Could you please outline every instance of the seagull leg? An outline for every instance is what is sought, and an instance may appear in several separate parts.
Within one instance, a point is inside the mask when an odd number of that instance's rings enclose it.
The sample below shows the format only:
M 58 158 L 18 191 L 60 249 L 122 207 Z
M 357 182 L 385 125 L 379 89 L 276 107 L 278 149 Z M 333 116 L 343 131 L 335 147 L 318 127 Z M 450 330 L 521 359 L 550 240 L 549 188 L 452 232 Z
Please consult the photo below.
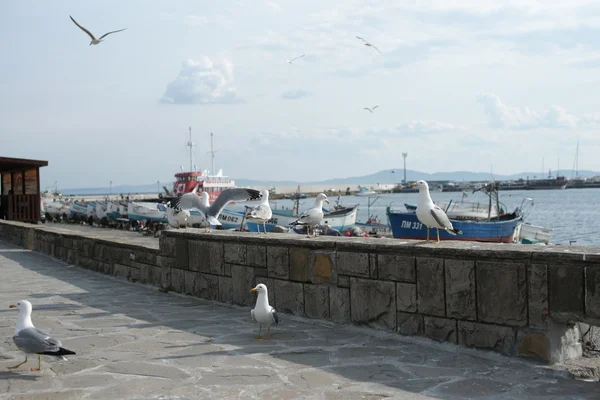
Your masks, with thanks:
M 38 354 L 38 364 L 37 368 L 31 368 L 31 371 L 40 371 L 41 367 L 41 355 Z
M 427 237 L 426 242 L 427 244 L 430 240 L 430 227 L 427 227 Z
M 264 233 L 267 234 L 266 225 L 266 221 L 263 222 Z
M 440 243 L 439 228 L 436 228 L 437 238 L 437 242 L 435 243 Z
M 26 363 L 28 360 L 27 356 L 26 356 L 24 361 L 14 366 L 12 366 L 6 367 L 9 369 L 15 369 Z
M 261 326 L 259 323 L 259 334 L 254 338 L 257 339 L 261 339 L 262 324 Z
M 270 340 L 270 326 L 268 326 L 267 334 L 266 337 L 262 338 L 265 340 Z

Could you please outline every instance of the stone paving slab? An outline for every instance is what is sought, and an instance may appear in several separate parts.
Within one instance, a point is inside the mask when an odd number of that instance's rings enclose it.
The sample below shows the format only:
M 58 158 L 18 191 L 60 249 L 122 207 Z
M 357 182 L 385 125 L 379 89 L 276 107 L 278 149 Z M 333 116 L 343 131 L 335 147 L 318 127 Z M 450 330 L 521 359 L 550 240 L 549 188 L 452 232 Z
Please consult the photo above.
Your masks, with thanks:
M 600 399 L 600 384 L 572 380 L 565 372 L 520 360 L 420 338 L 411 338 L 354 326 L 347 326 L 283 315 L 281 325 L 274 329 L 271 341 L 255 340 L 256 328 L 250 321 L 249 308 L 234 307 L 179 295 L 161 292 L 151 287 L 135 284 L 64 264 L 43 255 L 0 243 L 0 399 L 278 399 L 453 399 L 481 398 L 488 399 Z M 12 339 L 16 313 L 7 306 L 21 299 L 29 299 L 34 305 L 33 323 L 61 339 L 65 347 L 78 352 L 67 361 L 44 360 L 42 372 L 30 371 L 33 360 L 18 370 L 9 371 L 5 368 L 22 360 L 23 356 L 14 346 Z

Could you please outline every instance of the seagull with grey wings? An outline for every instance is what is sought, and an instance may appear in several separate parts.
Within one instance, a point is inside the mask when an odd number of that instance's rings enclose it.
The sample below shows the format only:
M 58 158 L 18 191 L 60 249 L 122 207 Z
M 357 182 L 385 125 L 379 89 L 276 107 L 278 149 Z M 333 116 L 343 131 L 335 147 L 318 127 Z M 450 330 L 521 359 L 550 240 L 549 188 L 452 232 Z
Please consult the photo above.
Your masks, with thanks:
M 294 63 L 292 62 L 299 59 L 305 56 L 305 54 L 302 55 L 297 57 L 296 57 L 288 61 L 289 65 L 290 64 Z
M 188 210 L 195 208 L 204 214 L 207 221 L 206 232 L 214 226 L 220 226 L 221 224 L 218 220 L 218 216 L 228 203 L 232 202 L 256 200 L 260 198 L 260 192 L 254 189 L 238 188 L 228 189 L 220 193 L 212 205 L 209 202 L 209 194 L 206 192 L 202 192 L 199 197 L 197 193 L 198 185 L 193 191 L 182 195 L 171 201 L 171 207 L 175 209 Z
M 291 223 L 291 225 L 303 225 L 307 226 L 307 233 L 310 238 L 310 229 L 312 228 L 313 232 L 313 236 L 316 236 L 316 227 L 323 218 L 324 217 L 323 208 L 323 201 L 329 204 L 327 196 L 323 193 L 318 194 L 312 207 L 301 214 L 297 220 Z
M 82 30 L 90 36 L 91 40 L 90 45 L 97 45 L 101 42 L 102 42 L 105 37 L 113 33 L 115 33 L 123 31 L 127 29 L 127 28 L 122 29 L 106 33 L 99 38 L 97 40 L 96 38 L 91 32 L 82 26 L 71 16 L 70 15 L 70 19 Z
M 371 113 L 373 113 L 374 110 L 380 106 L 377 105 L 371 108 L 364 107 L 364 109 L 370 112 Z
M 363 41 L 365 46 L 371 47 L 378 51 L 381 55 L 382 54 L 380 50 L 374 45 L 371 43 L 370 43 L 363 38 L 358 36 L 355 37 L 359 39 L 362 41 Z
M 263 190 L 261 203 L 257 206 L 247 210 L 245 218 L 250 221 L 257 222 L 258 224 L 263 223 L 263 229 L 265 234 L 267 233 L 266 226 L 267 221 L 272 218 L 272 210 L 269 204 L 269 190 Z M 257 227 L 258 233 L 260 233 L 259 224 Z
M 26 300 L 21 300 L 14 305 L 10 305 L 9 308 L 17 309 L 18 311 L 16 326 L 14 331 L 13 340 L 19 350 L 26 354 L 25 360 L 17 365 L 7 367 L 12 370 L 19 367 L 28 361 L 27 355 L 34 354 L 38 356 L 38 364 L 36 368 L 31 368 L 32 371 L 40 371 L 41 367 L 41 355 L 45 355 L 58 357 L 66 361 L 65 355 L 74 355 L 75 353 L 62 347 L 62 343 L 45 332 L 37 328 L 33 325 L 31 320 L 32 306 L 30 302 Z

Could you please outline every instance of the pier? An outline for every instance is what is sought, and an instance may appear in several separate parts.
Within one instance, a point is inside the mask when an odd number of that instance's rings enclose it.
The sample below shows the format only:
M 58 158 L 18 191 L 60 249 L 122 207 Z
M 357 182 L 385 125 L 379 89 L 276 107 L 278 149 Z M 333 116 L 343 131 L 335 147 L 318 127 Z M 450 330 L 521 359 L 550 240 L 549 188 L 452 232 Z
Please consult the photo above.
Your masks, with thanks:
M 64 398 L 112 398 L 138 398 L 157 394 L 195 398 L 299 398 L 313 395 L 328 399 L 377 398 L 425 398 L 571 396 L 591 399 L 600 396 L 598 384 L 573 380 L 568 365 L 582 354 L 577 323 L 600 326 L 600 248 L 514 246 L 448 242 L 437 245 L 387 239 L 321 238 L 217 232 L 205 234 L 193 229 L 163 232 L 159 240 L 129 232 L 0 221 L 0 294 L 4 305 L 26 297 L 34 301 L 34 324 L 50 330 L 79 353 L 67 362 L 54 362 L 29 386 L 20 374 L 5 372 L 0 388 L 32 397 L 32 393 L 64 392 Z M 271 342 L 253 340 L 256 328 L 248 313 L 254 300 L 248 289 L 261 282 L 269 287 L 270 302 L 281 314 L 282 324 L 274 329 Z M 3 364 L 8 365 L 22 355 L 6 342 Z M 7 310 L 2 329 L 6 339 L 12 335 L 13 321 Z M 592 364 L 591 379 L 597 366 Z

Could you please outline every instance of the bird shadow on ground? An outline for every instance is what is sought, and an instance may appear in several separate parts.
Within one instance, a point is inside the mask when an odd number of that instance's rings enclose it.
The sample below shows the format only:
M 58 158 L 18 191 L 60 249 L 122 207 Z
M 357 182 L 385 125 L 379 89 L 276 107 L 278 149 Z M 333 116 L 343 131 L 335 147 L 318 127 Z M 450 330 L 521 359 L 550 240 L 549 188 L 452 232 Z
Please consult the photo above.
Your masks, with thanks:
M 34 304 L 34 324 L 37 311 L 63 311 L 90 308 L 102 311 L 83 314 L 71 322 L 87 329 L 95 329 L 100 322 L 102 329 L 126 335 L 129 328 L 138 331 L 168 328 L 173 331 L 164 331 L 154 356 L 146 359 L 189 363 L 188 359 L 193 359 L 195 368 L 205 362 L 214 369 L 235 367 L 241 369 L 260 362 L 267 368 L 286 371 L 289 383 L 300 389 L 336 387 L 340 390 L 383 390 L 377 384 L 393 389 L 448 399 L 460 397 L 513 396 L 577 396 L 581 398 L 600 398 L 600 385 L 573 380 L 540 365 L 447 344 L 438 344 L 431 341 L 407 339 L 394 334 L 283 315 L 283 323 L 274 329 L 270 341 L 254 339 L 259 327 L 250 321 L 249 308 L 240 308 L 190 297 L 161 292 L 148 286 L 134 284 L 85 269 L 68 267 L 43 255 L 34 253 L 36 262 L 23 262 L 23 252 L 31 256 L 29 251 L 2 251 L 4 244 L 0 243 L 0 256 L 19 263 L 22 267 L 42 275 L 62 281 L 80 290 L 69 293 L 42 294 L 24 293 L 23 298 L 65 300 L 65 304 Z M 204 337 L 206 341 L 189 340 L 189 333 Z M 118 346 L 143 346 L 142 342 L 132 341 Z M 79 354 L 85 353 L 85 348 L 75 349 Z M 4 373 L 5 379 L 18 375 Z M 131 324 L 121 319 L 135 319 Z M 143 348 L 128 351 L 148 351 Z M 362 387 L 354 386 L 361 381 Z
M 39 376 L 22 374 L 17 371 L 0 371 L 0 380 L 8 380 L 6 379 L 14 380 L 35 381 L 39 379 Z

